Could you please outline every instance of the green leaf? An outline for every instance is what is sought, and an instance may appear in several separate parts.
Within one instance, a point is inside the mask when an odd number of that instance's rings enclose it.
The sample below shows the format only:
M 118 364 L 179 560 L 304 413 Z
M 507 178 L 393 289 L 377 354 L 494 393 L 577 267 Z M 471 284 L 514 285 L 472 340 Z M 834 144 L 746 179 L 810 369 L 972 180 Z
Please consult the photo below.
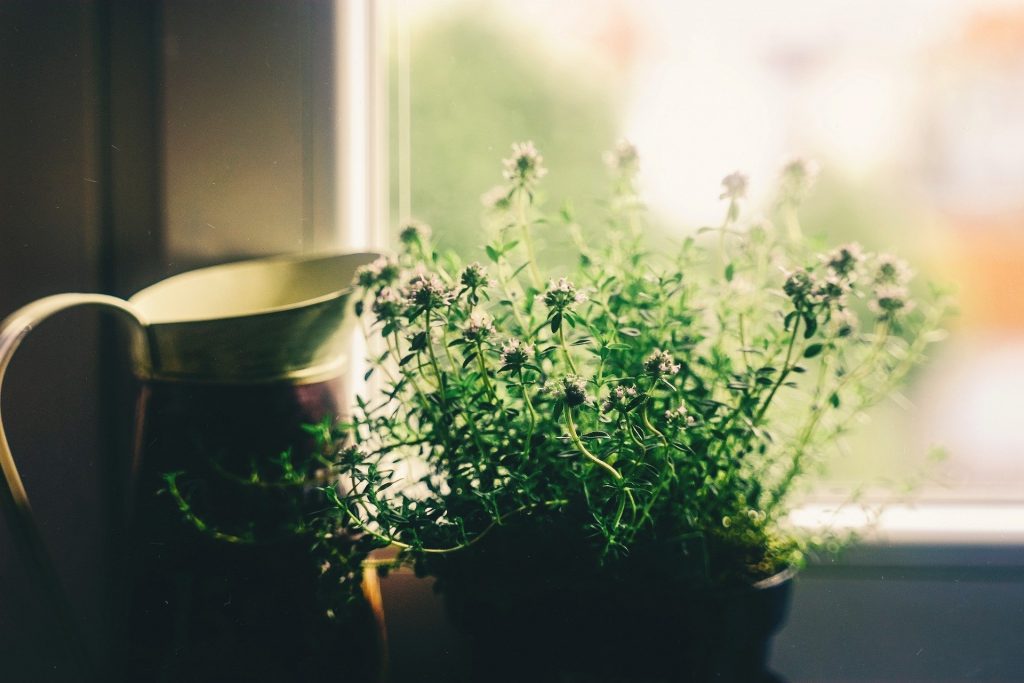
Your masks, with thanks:
M 560 216 L 565 223 L 572 223 L 574 219 L 573 218 L 573 207 L 571 201 L 566 200 L 560 210 Z
M 731 282 L 734 276 L 735 270 L 734 264 L 730 262 L 725 268 L 724 275 L 727 282 Z
M 426 332 L 421 331 L 415 334 L 410 341 L 410 351 L 419 351 L 427 349 L 428 340 Z
M 805 330 L 803 335 L 805 339 L 808 339 L 816 333 L 818 327 L 816 318 L 812 315 L 804 314 Z
M 820 343 L 816 343 L 808 346 L 805 350 L 803 354 L 804 358 L 813 358 L 821 354 L 824 348 L 824 345 Z
M 562 320 L 562 313 L 556 313 L 550 320 L 550 328 L 552 333 L 557 333 L 561 326 Z
M 500 256 L 499 252 L 489 245 L 485 246 L 485 250 L 490 260 L 495 263 L 498 263 L 500 259 Z

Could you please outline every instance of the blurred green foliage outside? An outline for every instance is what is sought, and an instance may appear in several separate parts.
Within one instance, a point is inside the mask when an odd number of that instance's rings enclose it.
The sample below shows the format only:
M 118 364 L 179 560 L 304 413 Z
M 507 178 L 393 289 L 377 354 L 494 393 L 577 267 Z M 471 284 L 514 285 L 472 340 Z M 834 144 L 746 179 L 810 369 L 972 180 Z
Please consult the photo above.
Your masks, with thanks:
M 432 225 L 438 246 L 455 250 L 464 259 L 483 260 L 482 246 L 487 240 L 481 224 L 481 195 L 502 182 L 501 159 L 508 156 L 512 142 L 534 140 L 550 172 L 542 182 L 546 210 L 555 211 L 571 198 L 578 219 L 587 230 L 594 230 L 600 215 L 598 203 L 610 184 L 600 155 L 614 144 L 619 127 L 612 93 L 586 86 L 587 78 L 575 78 L 568 68 L 562 70 L 546 61 L 540 50 L 524 49 L 523 36 L 515 36 L 477 16 L 457 14 L 413 27 L 410 50 L 410 97 L 411 217 L 400 214 L 397 134 L 392 135 L 391 170 L 391 215 L 399 222 L 412 217 Z M 560 246 L 569 244 L 567 235 L 555 228 L 548 234 L 538 230 L 540 258 L 547 267 L 559 263 Z M 397 61 L 392 62 L 392 130 L 397 131 Z

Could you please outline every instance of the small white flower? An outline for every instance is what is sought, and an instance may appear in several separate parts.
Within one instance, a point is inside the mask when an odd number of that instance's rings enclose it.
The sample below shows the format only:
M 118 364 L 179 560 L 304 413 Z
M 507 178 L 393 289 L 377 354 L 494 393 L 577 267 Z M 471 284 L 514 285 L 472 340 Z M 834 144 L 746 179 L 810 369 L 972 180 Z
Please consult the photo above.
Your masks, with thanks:
M 847 296 L 851 290 L 851 283 L 848 279 L 833 272 L 826 276 L 823 280 L 818 280 L 812 291 L 812 295 L 809 300 L 814 303 L 825 303 L 832 305 L 845 306 Z
M 682 367 L 667 351 L 657 349 L 644 361 L 644 370 L 651 375 L 660 376 L 665 376 L 678 374 Z
M 515 338 L 509 338 L 501 348 L 500 357 L 502 365 L 511 369 L 519 368 L 528 363 L 534 352 L 534 347 Z
M 629 140 L 622 139 L 617 142 L 614 148 L 603 153 L 602 157 L 605 164 L 613 171 L 635 172 L 639 166 L 639 155 L 636 147 Z
M 416 243 L 422 245 L 426 244 L 432 234 L 432 230 L 428 224 L 418 221 L 410 221 L 401 228 L 399 235 L 399 239 L 401 243 L 408 245 Z
M 372 310 L 379 320 L 391 320 L 401 315 L 405 309 L 406 301 L 394 288 L 388 286 L 381 289 L 375 298 L 372 306 Z
M 694 425 L 696 421 L 694 417 L 690 415 L 685 405 L 681 405 L 676 408 L 667 410 L 664 414 L 665 420 L 671 425 L 678 426 L 685 429 Z
M 869 309 L 884 320 L 893 320 L 897 314 L 910 312 L 915 305 L 909 299 L 909 294 L 906 286 L 894 284 L 880 284 L 874 290 L 872 299 L 868 303 Z
M 831 323 L 835 326 L 836 332 L 843 336 L 845 336 L 855 331 L 859 325 L 859 319 L 855 312 L 848 308 L 843 307 L 836 310 L 831 314 Z
M 445 286 L 437 275 L 420 269 L 412 277 L 404 290 L 404 294 L 410 306 L 426 309 L 430 309 L 448 305 L 455 299 L 457 293 Z
M 783 190 L 791 199 L 800 200 L 810 193 L 816 183 L 820 170 L 819 166 L 815 161 L 796 157 L 785 163 L 781 172 L 781 182 Z
M 361 266 L 356 270 L 355 275 L 356 282 L 361 286 L 367 288 L 379 285 L 386 285 L 395 281 L 399 275 L 399 267 L 396 261 L 388 257 L 382 256 L 368 264 Z
M 471 289 L 475 289 L 487 286 L 492 283 L 487 276 L 485 267 L 477 261 L 468 265 L 462 272 L 460 276 L 460 281 L 462 285 Z
M 740 172 L 733 172 L 722 179 L 723 191 L 719 199 L 728 199 L 731 201 L 736 201 L 745 198 L 748 185 L 748 177 L 744 174 Z
M 462 329 L 462 334 L 465 339 L 471 342 L 480 342 L 488 338 L 494 334 L 495 330 L 492 318 L 486 313 L 482 311 L 473 311 L 470 315 L 468 322 Z
M 855 279 L 859 265 L 863 262 L 864 256 L 862 248 L 858 243 L 854 242 L 838 247 L 826 255 L 821 257 L 826 266 L 834 275 L 851 280 Z
M 542 296 L 543 303 L 551 310 L 562 311 L 569 309 L 576 304 L 582 303 L 587 300 L 587 296 L 585 292 L 576 289 L 575 285 L 564 276 L 557 281 L 551 280 L 546 291 Z
M 816 278 L 806 270 L 801 267 L 796 270 L 788 273 L 783 288 L 784 293 L 792 299 L 797 306 L 809 301 L 813 296 L 818 284 Z
M 913 272 L 905 262 L 891 254 L 882 253 L 876 257 L 875 270 L 873 279 L 876 284 L 905 285 L 913 278 Z
M 549 380 L 545 385 L 545 390 L 550 393 L 555 399 L 564 401 L 569 408 L 592 403 L 592 399 L 587 392 L 586 381 L 582 376 L 568 374 L 557 380 Z
M 508 207 L 510 190 L 508 186 L 500 185 L 491 188 L 480 196 L 481 205 L 488 209 L 502 209 Z
M 529 187 L 547 174 L 547 170 L 543 165 L 543 158 L 531 141 L 512 144 L 512 157 L 502 160 L 504 168 L 503 177 L 518 187 Z
M 618 409 L 623 409 L 639 394 L 635 386 L 619 385 L 612 389 L 608 397 L 602 405 L 602 412 L 608 412 Z

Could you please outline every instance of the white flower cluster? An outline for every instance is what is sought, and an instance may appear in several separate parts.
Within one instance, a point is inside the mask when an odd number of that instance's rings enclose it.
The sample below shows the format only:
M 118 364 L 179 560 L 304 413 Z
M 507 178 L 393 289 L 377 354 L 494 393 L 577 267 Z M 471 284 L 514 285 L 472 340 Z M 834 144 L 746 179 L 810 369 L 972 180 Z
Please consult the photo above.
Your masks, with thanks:
M 404 312 L 406 308 L 407 302 L 406 298 L 393 288 L 388 285 L 379 291 L 372 305 L 372 310 L 378 319 L 384 321 L 393 320 L 401 316 Z
M 465 267 L 460 276 L 460 283 L 464 286 L 470 289 L 476 289 L 494 284 L 487 276 L 486 270 L 484 266 L 478 262 L 474 262 Z
M 904 261 L 890 254 L 880 254 L 876 259 L 872 283 L 874 287 L 868 303 L 868 308 L 884 321 L 893 321 L 897 315 L 908 313 L 914 308 L 914 302 L 910 300 L 907 286 L 912 277 L 913 273 Z
M 748 177 L 744 174 L 738 171 L 725 176 L 722 181 L 723 191 L 719 199 L 728 199 L 731 201 L 737 201 L 746 197 L 748 185 Z
M 480 197 L 481 204 L 487 209 L 503 209 L 508 208 L 509 202 L 510 190 L 508 186 L 502 185 L 497 185 L 484 192 Z
M 547 170 L 543 165 L 543 158 L 531 141 L 512 144 L 512 157 L 502 160 L 503 168 L 503 176 L 515 186 L 523 188 L 531 187 L 537 181 L 547 175 Z
M 395 281 L 400 273 L 398 263 L 393 258 L 382 256 L 372 262 L 359 267 L 355 273 L 355 280 L 358 285 L 365 288 L 388 285 Z
M 500 359 L 503 366 L 512 369 L 520 368 L 528 362 L 534 353 L 534 347 L 515 338 L 509 338 L 502 347 L 500 353 Z
M 403 292 L 409 306 L 428 310 L 448 305 L 456 298 L 457 293 L 445 285 L 438 275 L 424 271 L 420 271 L 413 275 Z
M 569 309 L 574 305 L 581 303 L 587 300 L 587 296 L 585 292 L 578 290 L 573 283 L 563 276 L 557 281 L 551 280 L 546 291 L 542 296 L 543 303 L 551 310 L 560 312 Z
M 567 407 L 575 407 L 593 402 L 587 391 L 587 382 L 583 377 L 572 374 L 568 374 L 557 380 L 550 380 L 545 385 L 545 390 L 550 393 L 557 400 L 564 401 Z
M 781 186 L 784 193 L 791 200 L 800 201 L 808 195 L 816 183 L 821 169 L 815 161 L 797 157 L 784 164 L 781 173 Z
M 607 167 L 613 171 L 631 173 L 636 172 L 639 167 L 639 156 L 636 146 L 627 140 L 623 139 L 618 141 L 613 149 L 605 152 L 602 158 Z
M 470 315 L 469 319 L 462 329 L 462 334 L 463 338 L 470 342 L 477 343 L 481 342 L 492 336 L 495 332 L 495 328 L 491 316 L 484 312 L 480 311 L 473 311 Z
M 830 273 L 842 278 L 852 281 L 857 278 L 858 271 L 864 260 L 863 248 L 855 242 L 838 247 L 826 255 L 822 259 Z
M 613 410 L 622 410 L 634 399 L 638 396 L 638 392 L 635 386 L 619 385 L 613 388 L 608 397 L 602 405 L 602 412 L 610 412 Z
M 647 373 L 657 377 L 674 375 L 679 373 L 683 367 L 666 351 L 657 349 L 644 361 L 644 369 Z
M 427 244 L 432 233 L 431 227 L 427 224 L 419 221 L 410 221 L 403 226 L 399 233 L 399 239 L 401 243 L 408 245 L 416 244 L 423 245 Z
M 667 410 L 664 414 L 665 419 L 670 425 L 677 426 L 684 429 L 692 426 L 697 423 L 694 416 L 690 415 L 685 405 L 681 404 L 676 408 Z

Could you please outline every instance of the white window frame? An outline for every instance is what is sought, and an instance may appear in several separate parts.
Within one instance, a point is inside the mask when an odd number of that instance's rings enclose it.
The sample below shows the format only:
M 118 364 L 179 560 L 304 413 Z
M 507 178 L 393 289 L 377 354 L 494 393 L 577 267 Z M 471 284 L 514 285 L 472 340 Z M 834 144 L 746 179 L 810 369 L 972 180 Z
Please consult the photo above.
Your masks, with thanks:
M 387 40 L 391 4 L 386 0 L 333 0 L 334 12 L 333 48 L 335 73 L 335 210 L 336 240 L 339 247 L 349 250 L 379 250 L 385 248 L 389 219 L 388 137 Z

